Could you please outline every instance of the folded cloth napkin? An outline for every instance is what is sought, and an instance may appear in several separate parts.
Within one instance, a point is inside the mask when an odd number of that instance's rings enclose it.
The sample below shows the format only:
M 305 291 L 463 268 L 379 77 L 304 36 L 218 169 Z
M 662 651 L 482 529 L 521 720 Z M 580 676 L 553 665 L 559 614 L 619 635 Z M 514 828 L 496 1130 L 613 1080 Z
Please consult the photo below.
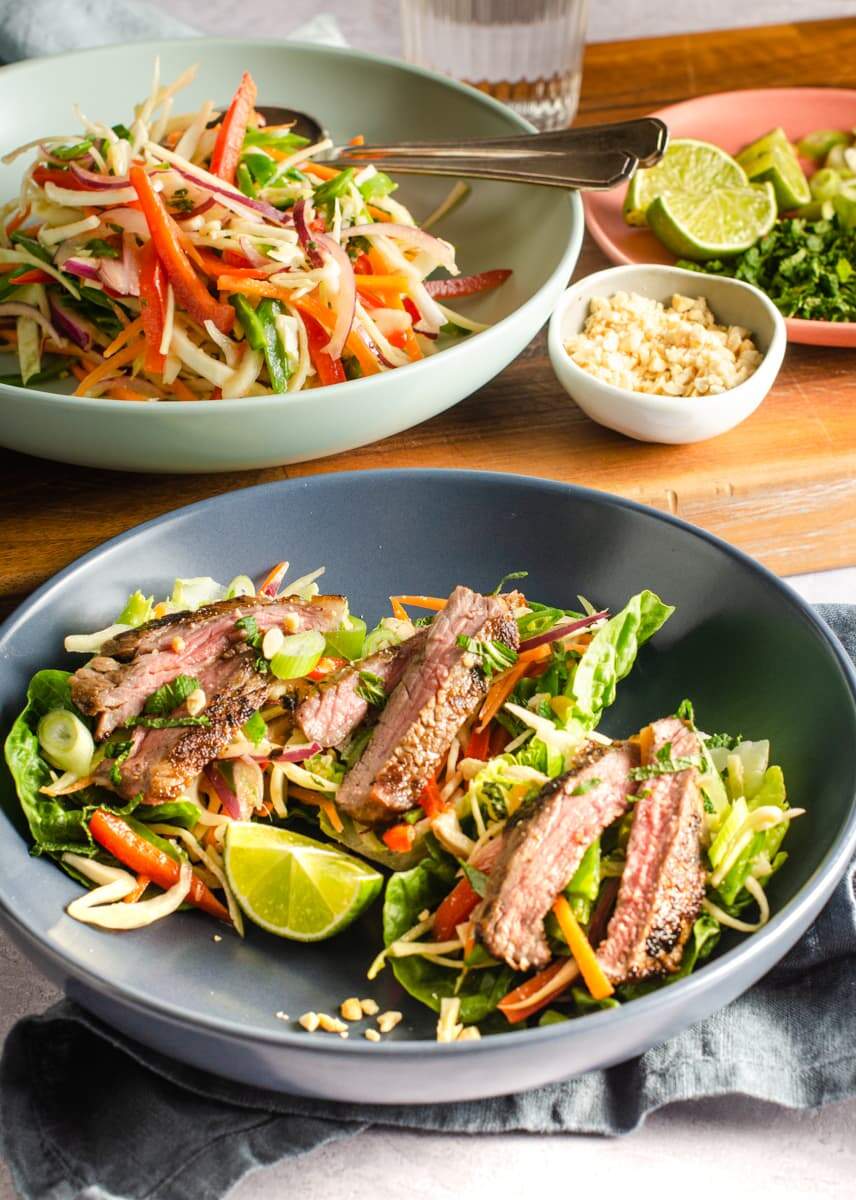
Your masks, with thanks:
M 21 1020 L 8 1037 L 0 1067 L 0 1132 L 17 1187 L 26 1200 L 190 1200 L 222 1197 L 246 1172 L 359 1132 L 372 1123 L 408 1129 L 476 1133 L 523 1131 L 619 1134 L 635 1129 L 649 1113 L 671 1102 L 737 1093 L 799 1109 L 856 1096 L 856 1025 L 841 1018 L 856 1007 L 856 902 L 853 865 L 814 925 L 773 971 L 733 1004 L 666 1043 L 625 1064 L 522 1094 L 469 1103 L 401 1107 L 343 1104 L 265 1092 L 230 1082 L 168 1060 L 110 1030 L 68 1001 L 42 1015 Z M 856 606 L 826 605 L 818 608 L 856 662 Z
M 165 11 L 141 0 L 0 0 L 0 61 L 9 63 L 24 58 L 102 45 L 151 39 L 191 37 L 199 32 Z M 290 33 L 290 38 L 341 46 L 344 41 L 335 19 L 327 14 L 320 14 Z

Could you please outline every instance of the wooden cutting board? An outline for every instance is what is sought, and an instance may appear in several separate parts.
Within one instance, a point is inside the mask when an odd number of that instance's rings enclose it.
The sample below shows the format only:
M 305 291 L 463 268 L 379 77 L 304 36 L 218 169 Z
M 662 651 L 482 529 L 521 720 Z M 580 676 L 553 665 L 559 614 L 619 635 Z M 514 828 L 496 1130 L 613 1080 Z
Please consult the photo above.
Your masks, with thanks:
M 260 482 L 335 470 L 406 466 L 479 468 L 548 477 L 610 491 L 671 512 L 732 541 L 782 575 L 856 563 L 856 351 L 790 346 L 776 387 L 759 410 L 739 428 L 713 441 L 680 448 L 634 443 L 588 421 L 553 379 L 542 334 L 515 363 L 484 389 L 444 415 L 381 443 L 318 462 L 242 474 L 180 477 L 119 475 L 46 462 L 0 451 L 0 612 L 7 611 L 43 579 L 104 539 L 181 504 Z M 579 121 L 589 123 L 637 115 L 695 95 L 745 86 L 804 85 L 853 86 L 852 65 L 856 58 L 856 18 L 594 45 L 587 50 Z M 584 275 L 607 264 L 588 238 L 575 275 Z

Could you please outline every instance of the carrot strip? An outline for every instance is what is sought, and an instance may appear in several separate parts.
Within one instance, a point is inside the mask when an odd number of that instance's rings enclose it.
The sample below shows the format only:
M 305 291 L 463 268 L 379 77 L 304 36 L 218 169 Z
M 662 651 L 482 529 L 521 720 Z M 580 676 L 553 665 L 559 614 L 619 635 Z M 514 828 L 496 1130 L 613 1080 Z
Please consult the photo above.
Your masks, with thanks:
M 350 139 L 349 145 L 356 146 L 362 146 L 365 144 L 365 140 L 364 135 L 358 134 Z
M 288 569 L 289 565 L 287 561 L 281 561 L 273 567 L 257 590 L 257 594 L 268 596 L 272 598 L 276 596 L 280 585 Z
M 435 913 L 433 925 L 433 936 L 436 941 L 446 941 L 455 936 L 456 927 L 468 918 L 479 902 L 480 898 L 465 875 L 457 882 L 455 886 L 442 902 Z
M 180 378 L 176 378 L 170 386 L 177 397 L 184 400 L 196 400 L 197 396 L 192 391 Z
M 134 903 L 140 899 L 151 882 L 150 878 L 144 874 L 138 874 L 136 886 L 133 891 L 124 898 L 124 903 Z
M 138 402 L 147 399 L 141 393 L 122 383 L 118 382 L 108 389 L 104 394 L 113 399 Z
M 356 273 L 356 284 L 359 291 L 380 292 L 406 292 L 410 284 L 410 280 L 403 274 L 374 274 Z
M 338 170 L 310 160 L 300 166 L 304 173 L 312 174 L 323 180 L 328 180 L 337 177 L 341 172 Z
M 393 222 L 393 217 L 384 210 L 370 204 L 367 207 L 370 214 L 377 222 Z
M 83 396 L 93 386 L 110 375 L 119 368 L 132 362 L 145 348 L 145 339 L 140 339 L 115 354 L 111 359 L 102 363 L 91 371 L 81 381 L 74 394 Z
M 576 964 L 573 960 L 557 959 L 546 968 L 511 991 L 500 1001 L 497 1007 L 511 1024 L 524 1020 L 546 1006 L 579 973 Z
M 406 853 L 412 848 L 415 837 L 413 826 L 403 823 L 390 826 L 382 835 L 382 840 L 389 849 L 397 853 Z
M 447 806 L 443 803 L 437 783 L 436 778 L 432 778 L 425 786 L 419 798 L 419 803 L 422 807 L 427 817 L 432 818 L 441 814 Z
M 612 995 L 614 990 L 598 961 L 595 953 L 575 917 L 565 896 L 560 894 L 553 904 L 552 908 L 572 955 L 593 998 L 597 1000 L 605 999 Z
M 394 615 L 401 619 L 408 620 L 408 615 L 402 606 L 406 604 L 417 607 L 438 611 L 444 609 L 448 601 L 444 598 L 435 597 L 424 595 L 399 595 L 390 597 L 390 601 L 393 608 Z
M 31 210 L 31 206 L 28 202 L 24 209 L 19 209 L 18 213 L 7 223 L 5 231 L 7 236 L 11 236 L 24 222 L 29 216 Z
M 102 354 L 105 359 L 109 358 L 117 352 L 124 345 L 130 340 L 134 338 L 136 334 L 142 331 L 144 327 L 143 317 L 139 316 L 123 329 L 105 349 Z

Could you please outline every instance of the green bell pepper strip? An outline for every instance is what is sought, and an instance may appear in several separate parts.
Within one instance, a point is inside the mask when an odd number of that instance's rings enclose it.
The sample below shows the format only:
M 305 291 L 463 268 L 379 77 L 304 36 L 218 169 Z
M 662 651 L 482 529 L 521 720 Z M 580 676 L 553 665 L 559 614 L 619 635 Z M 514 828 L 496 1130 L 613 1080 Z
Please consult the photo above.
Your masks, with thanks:
M 285 392 L 290 372 L 284 348 L 280 340 L 276 325 L 276 317 L 283 312 L 281 303 L 277 300 L 267 299 L 262 300 L 255 309 L 244 296 L 234 294 L 231 300 L 249 345 L 254 350 L 263 352 L 273 390 L 280 393 Z

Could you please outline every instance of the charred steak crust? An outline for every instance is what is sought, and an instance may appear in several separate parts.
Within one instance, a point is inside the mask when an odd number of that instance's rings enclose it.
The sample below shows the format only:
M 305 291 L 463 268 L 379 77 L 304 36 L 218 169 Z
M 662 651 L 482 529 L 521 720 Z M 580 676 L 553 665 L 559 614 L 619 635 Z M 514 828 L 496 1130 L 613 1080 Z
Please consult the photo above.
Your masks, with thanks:
M 296 712 L 296 718 L 308 740 L 317 742 L 323 747 L 339 746 L 368 715 L 370 705 L 360 693 L 361 672 L 369 672 L 381 680 L 387 695 L 397 686 L 409 661 L 422 649 L 428 632 L 421 629 L 407 640 L 396 645 L 387 647 L 368 657 L 343 668 L 301 702 Z
M 127 630 L 103 645 L 102 652 L 73 674 L 70 684 L 73 702 L 86 714 L 97 717 L 96 738 L 103 739 L 141 711 L 149 695 L 181 674 L 196 676 L 233 646 L 243 644 L 246 635 L 235 624 L 241 617 L 254 616 L 261 633 L 289 617 L 297 620 L 301 629 L 315 628 L 325 633 L 337 629 L 347 612 L 345 599 L 335 596 L 318 596 L 307 602 L 299 599 L 267 600 L 248 596 L 204 606 L 195 612 L 174 613 L 134 630 Z
M 415 806 L 428 780 L 434 775 L 461 725 L 474 713 L 486 693 L 487 685 L 477 657 L 457 644 L 458 636 L 498 640 L 515 649 L 519 643 L 518 631 L 506 597 L 480 595 L 465 587 L 457 587 L 429 628 L 421 650 L 411 659 L 387 704 L 361 758 L 345 778 L 336 800 L 344 811 L 366 825 L 380 825 Z
M 589 845 L 610 825 L 624 814 L 636 785 L 630 777 L 631 768 L 639 764 L 638 748 L 622 743 L 605 746 L 589 743 L 570 772 L 550 782 L 506 824 L 501 854 L 490 873 L 485 899 L 477 923 L 478 935 L 490 953 L 520 972 L 543 967 L 550 961 L 551 953 L 544 929 L 544 920 L 554 901 L 575 873 Z
M 679 968 L 687 940 L 700 911 L 705 892 L 705 872 L 702 859 L 703 810 L 697 769 L 693 767 L 640 782 L 617 903 L 597 958 L 613 983 L 632 982 L 675 972 Z M 656 760 L 656 753 L 670 746 L 670 758 L 699 758 L 700 748 L 696 734 L 677 718 L 666 718 L 654 723 L 647 765 Z
M 268 682 L 254 670 L 252 654 L 232 652 L 210 667 L 200 681 L 214 695 L 203 711 L 209 722 L 203 726 L 138 730 L 133 752 L 119 768 L 120 782 L 117 790 L 128 799 L 141 794 L 145 803 L 155 804 L 174 799 L 207 764 L 218 756 L 265 700 Z M 113 764 L 106 759 L 100 770 L 99 782 L 108 782 Z M 183 715 L 186 710 L 182 706 L 175 715 Z

